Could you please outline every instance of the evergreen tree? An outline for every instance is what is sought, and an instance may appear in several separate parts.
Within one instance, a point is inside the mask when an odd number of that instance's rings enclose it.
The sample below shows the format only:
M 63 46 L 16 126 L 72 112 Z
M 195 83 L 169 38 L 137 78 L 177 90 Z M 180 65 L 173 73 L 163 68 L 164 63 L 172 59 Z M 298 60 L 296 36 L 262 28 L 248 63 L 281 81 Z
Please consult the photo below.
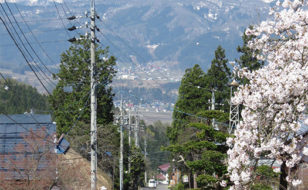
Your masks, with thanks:
M 219 178 L 222 178 L 226 172 L 226 167 L 222 161 L 226 156 L 226 147 L 224 146 L 227 134 L 221 131 L 216 131 L 212 125 L 211 120 L 215 118 L 216 121 L 225 122 L 228 120 L 228 111 L 229 107 L 228 102 L 230 98 L 230 90 L 228 84 L 230 82 L 231 74 L 230 70 L 227 65 L 227 61 L 224 50 L 220 45 L 215 52 L 215 57 L 212 61 L 211 66 L 206 75 L 197 64 L 192 69 L 187 69 L 181 83 L 179 90 L 179 96 L 174 109 L 172 127 L 167 129 L 167 134 L 172 144 L 164 149 L 170 151 L 173 157 L 177 161 L 182 158 L 181 163 L 176 162 L 177 168 L 180 168 L 182 172 L 186 172 L 191 176 L 193 176 L 195 187 L 199 186 L 212 189 L 218 187 Z M 209 110 L 211 95 L 213 89 L 215 92 L 215 110 Z M 212 177 L 215 175 L 219 177 Z
M 198 187 L 204 189 L 219 189 L 220 187 L 219 183 L 225 176 L 223 175 L 227 173 L 227 167 L 224 162 L 224 159 L 227 157 L 226 152 L 228 148 L 225 143 L 226 141 L 227 133 L 215 130 L 213 127 L 202 123 L 191 123 L 190 127 L 198 129 L 195 136 L 189 144 L 186 151 L 191 152 L 197 153 L 197 158 L 191 161 L 187 161 L 188 167 L 198 175 L 197 179 Z
M 138 187 L 143 185 L 144 180 L 144 176 L 145 166 L 144 156 L 141 152 L 140 148 L 138 148 L 134 146 L 133 145 L 130 151 L 131 163 L 130 180 L 129 185 L 129 189 L 132 190 L 138 189 Z
M 188 128 L 194 130 L 193 135 L 190 135 L 189 141 L 182 143 L 176 143 L 164 149 L 172 152 L 175 157 L 179 158 L 183 158 L 182 162 L 182 166 L 177 166 L 178 168 L 181 167 L 181 171 L 186 171 L 194 174 L 197 176 L 196 181 L 198 185 L 196 186 L 208 189 L 215 189 L 219 187 L 218 182 L 225 177 L 224 174 L 227 173 L 226 166 L 224 163 L 224 159 L 226 158 L 226 152 L 228 148 L 226 145 L 226 137 L 229 136 L 225 133 L 220 131 L 216 131 L 212 126 L 207 125 L 203 123 L 197 123 L 193 122 L 193 123 L 188 124 Z
M 89 101 L 90 91 L 90 40 L 84 40 L 73 43 L 71 47 L 61 55 L 61 61 L 59 73 L 53 77 L 58 78 L 59 81 L 57 85 L 49 99 L 52 107 L 57 126 L 58 134 L 65 133 L 73 124 L 73 123 L 81 113 L 83 113 L 79 119 L 79 120 L 89 124 L 90 120 L 90 99 Z M 112 88 L 107 86 L 112 82 L 112 79 L 116 72 L 114 68 L 116 63 L 114 56 L 108 57 L 108 49 L 101 49 L 101 47 L 96 47 L 96 66 L 95 79 L 97 83 L 96 89 L 97 95 L 97 120 L 98 124 L 108 123 L 113 120 L 113 115 L 111 111 L 113 106 L 113 97 Z
M 214 118 L 225 123 L 227 115 L 222 111 L 214 110 L 216 111 L 209 110 L 211 95 L 211 90 L 215 89 L 215 98 L 217 103 L 224 103 L 226 108 L 229 95 L 229 89 L 228 84 L 231 73 L 227 65 L 228 60 L 225 57 L 224 50 L 219 46 L 215 53 L 215 58 L 213 59 L 211 67 L 206 75 L 198 65 L 196 65 L 191 69 L 187 69 L 181 83 L 179 90 L 179 96 L 174 109 L 172 127 L 168 128 L 167 133 L 172 144 L 165 149 L 170 151 L 173 157 L 177 160 L 181 157 L 186 161 L 183 163 L 177 163 L 177 168 L 181 168 L 182 173 L 186 171 L 189 175 L 194 174 L 194 184 L 198 183 L 198 185 L 216 187 L 218 179 L 215 181 L 209 181 L 209 177 L 215 173 L 221 176 L 225 173 L 225 167 L 222 161 L 225 154 L 226 149 L 221 149 L 221 147 L 216 145 L 217 142 L 225 142 L 226 135 L 223 132 L 215 131 L 210 121 Z M 216 164 L 217 168 L 211 169 L 207 168 L 212 164 Z M 195 166 L 201 163 L 209 165 L 203 166 Z M 216 106 L 216 109 L 220 109 L 225 107 L 220 106 Z M 200 117 L 207 117 L 206 121 Z M 218 139 L 218 136 L 224 136 L 222 137 Z M 205 175 L 204 172 L 210 173 Z
M 44 112 L 48 111 L 48 105 L 47 96 L 39 93 L 36 88 L 33 87 L 17 81 L 13 79 L 8 79 L 4 80 L 0 80 L 0 109 L 2 113 L 9 114 L 21 114 L 27 112 L 33 111 L 36 113 Z
M 264 62 L 257 59 L 256 57 L 259 53 L 259 51 L 257 50 L 253 50 L 248 47 L 248 42 L 254 39 L 256 36 L 253 35 L 247 36 L 244 31 L 242 38 L 243 42 L 242 48 L 241 46 L 237 46 L 237 50 L 241 55 L 239 59 L 236 59 L 236 61 L 239 65 L 240 68 L 244 68 L 245 67 L 250 71 L 256 70 L 263 66 L 264 64 Z M 238 81 L 242 84 L 247 84 L 249 80 L 245 79 L 238 79 Z M 251 29 L 252 29 L 252 27 L 248 27 Z
M 186 70 L 180 85 L 178 99 L 175 105 L 173 115 L 173 122 L 171 127 L 167 129 L 168 136 L 172 143 L 177 142 L 178 134 L 182 131 L 186 124 L 191 118 L 188 114 L 195 114 L 202 110 L 207 109 L 208 105 L 208 100 L 210 96 L 210 92 L 205 89 L 206 84 L 204 79 L 205 75 L 200 66 L 196 64 L 193 68 L 190 68 Z
M 212 60 L 210 69 L 207 72 L 206 77 L 205 75 L 205 80 L 208 90 L 214 90 L 215 92 L 215 104 L 216 102 L 215 109 L 218 110 L 223 110 L 228 113 L 229 106 L 228 102 L 230 98 L 230 91 L 229 84 L 231 76 L 231 73 L 229 67 L 227 66 L 228 60 L 225 55 L 225 50 L 220 46 L 219 45 L 215 52 L 215 58 Z
M 249 71 L 252 71 L 258 69 L 264 65 L 264 62 L 257 59 L 256 57 L 259 53 L 258 51 L 250 49 L 248 46 L 248 42 L 254 39 L 256 36 L 253 35 L 247 36 L 244 31 L 242 38 L 243 42 L 243 43 L 242 47 L 240 46 L 237 47 L 237 51 L 242 54 L 240 57 L 240 59 L 236 60 L 240 67 L 242 68 L 246 67 Z M 252 29 L 252 27 L 249 28 Z

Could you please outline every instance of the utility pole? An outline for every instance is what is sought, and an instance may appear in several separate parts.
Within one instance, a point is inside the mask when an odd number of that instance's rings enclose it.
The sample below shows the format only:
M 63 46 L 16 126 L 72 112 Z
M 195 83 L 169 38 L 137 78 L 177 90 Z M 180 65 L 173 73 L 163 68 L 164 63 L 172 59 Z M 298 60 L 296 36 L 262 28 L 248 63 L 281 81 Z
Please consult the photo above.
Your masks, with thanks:
M 215 91 L 216 90 L 212 89 L 212 93 L 211 104 L 211 110 L 215 110 Z M 215 127 L 215 118 L 212 119 L 212 125 L 214 129 Z
M 136 147 L 139 147 L 139 141 L 138 143 L 139 139 L 138 137 L 139 125 L 139 116 L 138 109 L 136 114 L 135 121 L 135 128 L 134 132 L 135 144 Z
M 130 113 L 131 113 L 129 108 L 128 123 L 128 133 L 129 131 L 128 136 L 129 146 L 129 150 L 131 150 L 131 117 Z M 128 170 L 130 174 L 131 168 L 131 158 L 129 153 L 128 160 Z
M 123 123 L 124 125 L 123 118 L 123 101 L 121 96 L 121 103 L 120 107 L 121 106 L 120 110 L 121 114 L 120 119 L 120 155 L 119 164 L 120 180 L 120 190 L 123 190 Z
M 146 125 L 144 125 L 144 131 L 145 135 L 144 140 L 144 160 L 146 163 L 147 153 L 147 134 Z M 144 175 L 145 179 L 145 184 L 147 184 L 147 173 L 146 168 L 145 166 L 145 171 Z
M 95 9 L 95 1 L 91 0 L 91 51 L 91 67 L 90 65 L 91 73 L 91 85 L 90 83 L 91 91 L 91 139 L 90 137 L 91 143 L 91 190 L 96 190 L 97 182 L 96 174 L 97 170 L 97 123 L 96 119 L 97 115 L 97 98 L 96 93 L 95 72 L 96 63 L 95 62 L 95 50 L 96 52 L 95 43 L 96 38 L 95 35 L 95 28 L 96 30 L 95 21 L 96 16 Z

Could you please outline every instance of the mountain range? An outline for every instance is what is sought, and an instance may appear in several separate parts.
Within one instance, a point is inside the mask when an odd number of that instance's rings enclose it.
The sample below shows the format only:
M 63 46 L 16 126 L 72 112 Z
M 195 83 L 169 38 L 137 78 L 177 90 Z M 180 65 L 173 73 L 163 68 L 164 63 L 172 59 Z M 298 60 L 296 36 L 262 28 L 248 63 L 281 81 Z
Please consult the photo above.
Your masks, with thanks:
M 97 35 L 102 45 L 110 47 L 110 53 L 118 58 L 119 67 L 132 67 L 137 64 L 141 65 L 154 64 L 162 64 L 172 70 L 176 69 L 180 71 L 199 63 L 204 69 L 208 68 L 214 56 L 214 52 L 219 44 L 226 49 L 227 59 L 232 60 L 238 57 L 236 47 L 242 43 L 241 36 L 246 28 L 250 25 L 256 24 L 267 17 L 267 13 L 271 4 L 271 0 L 128 0 L 117 0 L 113 1 L 101 0 L 96 2 L 97 15 L 101 18 L 97 21 L 97 25 L 100 30 Z M 12 11 L 26 35 L 36 51 L 49 68 L 56 70 L 60 59 L 60 54 L 68 48 L 70 44 L 67 39 L 81 35 L 90 30 L 84 26 L 89 19 L 84 16 L 85 11 L 90 9 L 90 1 L 78 0 L 11 0 L 17 4 L 9 3 Z M 17 50 L 2 24 L 0 24 L 0 68 L 10 69 L 14 72 L 22 72 L 28 69 L 21 55 Z M 48 56 L 44 52 L 32 36 L 25 23 L 29 26 Z M 64 19 L 72 15 L 84 17 L 73 21 Z M 82 27 L 74 32 L 64 30 L 72 26 Z M 7 6 L 3 3 L 3 7 L 8 11 Z M 23 16 L 25 22 L 21 21 Z M 3 14 L 0 16 L 5 18 Z

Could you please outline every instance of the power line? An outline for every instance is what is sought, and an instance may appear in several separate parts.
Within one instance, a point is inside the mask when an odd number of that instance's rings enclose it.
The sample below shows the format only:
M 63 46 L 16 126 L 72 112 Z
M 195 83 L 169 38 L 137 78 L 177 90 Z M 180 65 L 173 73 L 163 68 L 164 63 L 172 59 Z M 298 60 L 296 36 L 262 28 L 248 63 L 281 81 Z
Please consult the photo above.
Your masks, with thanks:
M 0 71 L 0 75 L 4 80 L 8 85 L 8 82 L 6 78 L 5 78 L 1 72 Z
M 69 9 L 68 5 L 67 5 L 65 0 L 63 0 L 63 3 L 66 8 L 68 11 L 68 13 L 69 11 L 71 15 L 72 11 Z
M 50 144 L 55 144 L 55 142 L 47 139 L 43 137 L 38 135 L 35 133 L 32 132 L 34 131 L 31 131 L 27 128 L 23 126 L 23 123 L 20 123 L 18 122 L 9 115 L 5 113 L 1 113 L 10 120 L 14 122 L 14 124 L 18 125 L 24 129 L 26 131 L 34 135 L 35 136 L 44 140 L 47 142 L 52 143 Z M 37 125 L 42 125 L 42 123 L 40 123 L 34 118 L 32 114 L 30 114 L 31 118 L 35 121 Z M 13 134 L 17 134 L 18 132 L 16 133 L 11 133 Z M 56 145 L 59 146 L 61 147 L 61 145 Z M 51 122 L 50 124 L 52 124 Z M 5 134 L 7 134 L 6 132 Z M 49 133 L 48 135 L 50 135 Z
M 18 125 L 20 126 L 28 132 L 32 132 L 30 131 L 21 124 L 23 123 L 19 123 L 15 120 L 9 115 L 4 113 L 1 113 L 4 115 L 10 120 L 14 122 L 14 124 Z M 81 116 L 83 113 L 87 104 L 87 101 L 86 103 L 82 109 L 82 111 L 79 115 L 77 119 L 75 119 L 74 124 L 69 130 L 66 134 L 67 135 L 70 130 L 74 127 L 75 127 L 77 123 L 81 117 Z M 34 118 L 32 114 L 30 114 L 31 118 L 36 122 L 36 124 L 40 125 L 40 123 Z M 34 135 L 38 137 L 44 139 L 42 140 L 46 140 L 46 139 L 39 136 L 34 133 Z M 7 81 L 7 80 L 0 72 L 0 74 L 5 81 Z M 47 143 L 48 142 L 55 144 L 53 141 L 48 141 L 47 139 Z M 85 96 L 88 96 L 89 98 L 89 93 Z M 59 146 L 61 147 L 61 145 L 56 145 Z M 82 100 L 84 98 L 83 96 Z M 1 16 L 0 18 L 1 20 Z
M 120 48 L 119 48 L 110 40 L 106 37 L 105 36 L 101 31 L 98 31 L 101 35 L 105 39 L 110 43 L 112 44 L 114 48 L 118 49 L 120 52 L 120 53 L 122 52 Z M 124 42 L 126 46 L 130 48 L 129 49 L 140 57 L 143 58 L 143 59 L 145 63 L 145 59 L 139 54 L 130 46 L 127 44 L 122 40 L 123 44 Z M 70 12 L 72 12 L 69 8 L 65 2 L 65 5 L 69 11 Z M 128 59 L 127 58 L 128 62 L 132 62 Z M 121 60 L 123 59 L 119 58 L 117 59 Z M 81 23 L 79 22 L 78 22 L 79 24 Z M 157 81 L 156 83 L 158 84 Z M 126 59 L 126 56 L 125 57 Z
M 22 45 L 26 51 L 33 61 L 33 67 L 36 71 L 36 73 L 37 71 L 39 75 L 40 74 L 45 82 L 49 83 L 49 85 L 52 84 L 48 82 L 47 79 L 42 76 L 42 73 L 48 78 L 48 77 L 37 64 L 36 64 L 34 59 L 28 50 L 23 42 L 23 41 L 19 35 L 15 28 L 11 22 L 11 20 L 7 14 L 3 6 L 1 5 L 3 4 L 0 4 L 2 9 L 5 14 L 6 18 L 7 18 L 11 25 L 11 26 L 16 34 Z M 40 73 L 36 67 L 37 67 L 43 72 L 41 73 Z M 19 26 L 17 27 L 21 30 Z
M 47 33 L 56 31 L 60 31 L 61 30 L 62 32 L 62 27 L 61 29 L 57 28 L 52 29 L 40 30 L 36 32 L 31 31 L 34 33 L 37 33 L 42 32 Z M 6 33 L 2 32 L 4 33 L 0 33 L 0 35 L 9 35 L 5 32 Z M 25 34 L 29 34 L 31 32 L 25 32 Z M 27 23 L 25 22 L 18 22 L 21 23 Z M 12 23 L 14 23 L 13 21 Z
M 122 49 L 118 47 L 110 40 L 100 31 L 99 32 L 103 38 L 107 40 L 110 44 L 112 44 L 114 48 L 118 49 L 118 50 L 120 53 L 124 51 L 120 50 Z M 131 51 L 137 53 L 137 57 L 138 56 L 144 60 L 145 63 L 145 59 L 139 54 L 131 48 L 128 44 L 123 41 L 125 40 L 121 40 Z M 125 57 L 128 63 L 132 63 L 136 66 L 140 66 L 141 68 L 141 65 L 137 63 L 133 63 L 130 59 Z M 159 71 L 159 72 L 163 77 L 167 78 L 169 77 L 163 74 L 163 73 Z M 149 74 L 145 73 L 143 73 L 149 77 L 152 77 Z M 157 81 L 153 81 L 158 85 L 160 85 Z M 120 56 L 118 59 L 123 61 L 123 60 Z M 141 75 L 139 75 L 136 73 L 135 73 L 137 76 L 141 77 Z M 120 40 L 122 38 L 118 36 Z M 155 86 L 151 85 L 152 86 L 154 87 Z
M 31 23 L 46 22 L 52 22 L 50 21 L 56 22 L 60 22 L 60 20 L 56 18 L 49 18 L 47 19 L 43 19 L 29 20 L 25 20 L 24 22 Z M 17 20 L 18 23 L 22 23 L 22 22 L 18 22 Z M 12 23 L 16 23 L 15 21 Z
M 14 30 L 17 36 L 23 45 L 23 46 L 28 53 L 32 58 L 33 60 L 33 58 L 30 53 L 29 53 L 27 49 L 24 45 L 23 42 L 19 36 L 17 32 L 13 26 L 11 22 L 12 27 Z M 18 45 L 16 40 L 12 37 L 14 36 L 11 36 L 14 41 L 17 47 L 19 48 L 27 62 L 28 63 L 27 57 L 24 54 L 24 53 Z M 11 34 L 8 28 L 7 27 L 5 22 L 1 19 L 5 25 L 7 30 L 10 34 L 11 35 Z M 3 7 L 2 6 L 2 8 L 6 15 L 5 9 L 4 11 Z M 10 21 L 9 17 L 7 15 L 7 17 L 9 20 Z M 35 74 L 36 74 L 34 70 L 32 69 Z M 49 91 L 46 88 L 47 92 Z M 77 119 L 78 120 L 80 117 L 77 118 Z M 38 75 L 37 78 L 39 79 Z M 93 144 L 92 141 L 91 144 Z M 96 170 L 93 171 L 96 172 Z M 56 6 L 55 2 L 54 3 Z M 30 63 L 29 65 L 31 66 Z M 95 142 L 96 144 L 96 139 Z M 92 55 L 91 57 L 93 57 Z M 60 17 L 61 19 L 61 16 Z
M 60 4 L 64 13 L 65 17 L 68 18 L 70 17 L 68 16 L 65 9 L 63 5 L 64 4 L 64 0 L 63 3 Z M 74 31 L 77 35 L 81 36 L 81 34 L 79 34 L 75 29 Z M 68 11 L 69 12 L 70 12 L 69 8 Z M 79 22 L 78 23 L 81 25 Z
M 72 128 L 73 129 L 75 126 L 76 128 L 77 123 L 80 119 L 85 110 L 85 109 L 87 106 L 89 99 L 90 95 L 89 97 L 90 92 L 88 93 L 87 94 L 87 95 L 81 98 L 82 100 L 86 97 L 88 97 L 87 100 L 84 105 L 83 108 L 80 109 L 80 111 L 82 111 L 78 116 L 76 120 L 75 118 L 74 124 L 69 128 L 65 134 L 66 135 L 68 135 Z M 97 87 L 98 86 L 103 85 L 106 85 L 106 83 L 98 83 Z
M 181 113 L 185 115 L 195 117 L 199 119 L 203 119 L 207 120 L 211 118 L 208 118 L 204 117 L 194 114 L 190 113 L 174 108 L 173 111 Z M 217 121 L 214 123 L 219 124 L 224 126 L 228 126 L 228 124 L 221 122 L 217 122 Z M 132 94 L 127 94 L 133 97 L 138 98 L 138 97 Z M 173 119 L 176 120 L 180 120 L 178 119 Z M 122 91 L 121 89 L 120 91 Z
M 32 132 L 21 124 L 23 124 L 24 123 L 20 123 L 15 120 L 9 115 L 5 113 L 1 113 L 10 120 L 14 122 L 14 124 L 16 124 L 23 128 L 25 131 L 30 132 Z M 54 144 L 54 142 L 40 136 L 35 133 L 33 133 L 34 135 L 42 139 L 46 140 L 46 141 L 51 143 Z M 34 121 L 38 124 L 39 124 L 41 123 L 37 123 L 37 120 Z M 50 124 L 52 124 L 51 122 Z
M 33 61 L 34 63 L 33 62 L 34 66 L 36 64 L 34 59 L 28 50 L 23 42 L 23 41 L 16 30 L 12 23 L 12 22 L 7 13 L 2 5 L 3 4 L 0 4 L 3 11 L 10 24 L 21 43 L 24 48 Z M 22 31 L 21 29 L 18 24 L 19 31 L 20 29 L 22 33 Z M 46 80 L 44 77 L 43 79 L 46 81 Z M 36 67 L 33 68 L 37 69 Z M 2 15 L 3 15 L 3 14 L 1 11 Z M 43 72 L 42 69 L 41 71 Z M 15 20 L 15 17 L 14 18 Z
M 194 114 L 188 113 L 178 110 L 174 109 L 173 111 L 179 112 L 186 115 L 196 117 L 200 119 L 208 119 L 210 118 L 206 118 L 198 116 Z M 121 51 L 121 49 L 116 47 L 116 45 L 111 41 L 107 38 L 106 38 L 102 32 L 99 32 L 103 37 L 113 45 L 120 51 Z M 227 126 L 227 124 L 219 122 L 215 122 L 215 123 L 220 124 L 226 126 Z M 193 86 L 197 88 L 199 87 L 200 88 L 205 89 L 207 88 L 197 86 Z M 133 96 L 137 98 L 137 97 L 131 94 L 129 94 L 129 95 Z M 192 86 L 194 85 L 189 85 Z
M 67 14 L 65 9 L 66 8 L 68 13 L 75 16 L 77 18 L 76 16 L 78 15 L 74 15 L 74 13 L 68 6 L 64 0 L 63 0 L 61 5 L 65 15 L 67 18 L 68 20 L 69 16 Z M 79 28 L 77 29 L 83 28 L 83 24 L 80 23 L 79 20 L 73 19 L 75 21 L 75 25 L 77 21 L 77 23 L 79 26 Z M 82 34 L 78 33 L 75 29 L 74 31 L 77 35 L 82 36 Z M 65 8 L 63 7 L 65 6 Z M 71 19 L 70 21 L 72 21 Z M 73 27 L 75 27 L 74 25 Z M 63 5 L 64 3 L 64 6 Z
M 45 50 L 40 43 L 32 31 L 29 26 L 25 21 L 24 17 L 21 13 L 16 3 L 14 3 L 15 7 L 18 11 L 18 12 L 22 19 L 24 23 L 27 27 L 30 32 L 37 43 L 43 52 L 50 61 L 50 62 L 55 64 L 55 60 L 54 62 L 52 59 Z M 46 67 L 46 68 L 51 74 L 55 74 L 53 73 Z
M 173 111 L 181 113 L 185 115 L 191 116 L 202 120 L 203 119 L 208 120 L 211 118 L 202 117 L 198 115 L 190 113 L 185 112 L 180 110 L 178 110 L 174 108 Z M 215 124 L 219 124 L 224 126 L 228 126 L 228 124 L 221 122 L 219 122 L 215 121 Z
M 32 71 L 35 75 L 36 77 L 39 81 L 48 94 L 50 95 L 50 93 L 44 84 L 38 76 L 36 72 L 34 70 L 32 66 L 29 61 L 25 55 L 23 51 L 18 44 L 16 40 L 10 31 L 7 25 L 3 19 L 2 18 L 1 16 L 0 18 L 4 25 L 7 31 L 14 42 L 16 46 L 19 50 L 21 53 L 23 57 L 26 61 L 28 65 Z M 1 3 L 0 5 L 3 7 Z
M 52 74 L 54 74 L 54 73 L 50 71 L 41 59 L 32 46 L 29 42 L 23 31 L 18 23 L 17 24 L 16 22 L 17 26 L 22 34 L 27 43 L 35 55 L 38 59 L 41 64 L 43 65 L 46 70 Z M 45 74 L 45 73 L 38 64 L 37 66 L 41 71 L 44 75 L 50 82 L 52 84 L 55 86 L 57 85 Z M 11 10 L 11 9 L 6 1 L 5 2 L 5 3 L 7 7 L 8 8 L 10 13 L 14 20 L 15 22 L 16 20 L 16 19 L 14 15 Z M 32 56 L 30 55 L 33 60 L 34 60 Z M 6 12 L 5 13 L 6 15 Z
M 61 16 L 57 5 L 55 1 L 53 0 L 53 3 L 55 7 L 60 20 L 61 20 L 62 25 L 64 30 L 65 30 L 67 37 L 70 38 L 68 31 L 66 30 L 64 22 L 62 16 Z
M 89 97 L 88 98 L 85 104 L 81 110 L 79 111 L 82 111 L 75 120 L 74 123 L 69 129 L 65 135 L 69 135 L 68 134 L 72 128 L 76 127 L 77 123 L 80 119 L 85 110 L 85 109 L 87 106 L 89 98 L 90 93 L 87 93 L 86 96 L 82 97 L 81 99 L 82 101 L 85 97 Z M 31 132 L 28 129 L 21 125 L 23 124 L 19 123 L 10 116 L 8 114 L 2 113 L 4 115 L 10 120 L 14 122 L 16 124 L 20 126 L 28 132 Z M 30 115 L 36 123 L 37 124 L 39 125 L 40 124 L 32 115 L 31 113 Z M 8 80 L 3 76 L 1 72 L 0 71 L 0 76 L 6 81 Z M 37 137 L 41 137 L 39 136 L 35 134 Z M 61 147 L 61 145 L 56 145 L 59 146 Z M 49 141 L 52 143 L 55 143 L 53 142 Z M 0 18 L 1 20 L 1 16 Z
M 44 44 L 55 43 L 63 42 L 67 42 L 66 38 L 65 40 L 59 40 L 45 41 L 41 41 L 40 44 Z M 15 44 L 10 44 L 12 43 L 8 44 L 4 44 L 0 45 L 0 47 L 15 46 Z M 34 44 L 38 44 L 36 43 L 31 43 Z
M 188 113 L 178 110 L 174 109 L 173 111 L 179 112 L 184 114 L 187 115 L 196 117 L 200 119 L 208 119 L 210 118 L 206 118 L 198 116 L 194 114 Z M 108 41 L 116 47 L 114 43 L 112 43 L 109 39 L 104 36 L 102 32 L 99 33 Z M 227 124 L 219 122 L 215 122 L 215 123 L 220 124 L 226 126 Z M 198 86 L 194 86 L 194 87 L 199 88 L 206 89 L 206 88 Z M 119 49 L 120 51 L 120 48 L 116 48 Z M 194 85 L 189 85 L 192 86 Z

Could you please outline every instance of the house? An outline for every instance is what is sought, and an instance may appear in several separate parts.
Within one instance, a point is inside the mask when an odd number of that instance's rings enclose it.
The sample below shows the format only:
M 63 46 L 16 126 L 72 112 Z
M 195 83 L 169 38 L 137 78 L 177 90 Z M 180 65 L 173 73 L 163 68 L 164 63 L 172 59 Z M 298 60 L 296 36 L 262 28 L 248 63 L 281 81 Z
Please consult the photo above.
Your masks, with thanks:
M 53 180 L 56 176 L 56 158 L 55 149 L 56 135 L 55 137 L 56 129 L 56 125 L 52 121 L 50 115 L 32 114 L 25 113 L 27 114 L 7 115 L 0 115 L 0 181 L 19 181 L 33 180 L 40 181 Z M 0 187 L 5 184 L 7 183 L 2 183 Z
M 159 174 L 156 176 L 158 180 L 167 182 L 169 181 L 168 178 L 169 178 L 168 174 L 168 170 L 170 167 L 170 163 L 168 163 L 158 166 L 158 168 Z

